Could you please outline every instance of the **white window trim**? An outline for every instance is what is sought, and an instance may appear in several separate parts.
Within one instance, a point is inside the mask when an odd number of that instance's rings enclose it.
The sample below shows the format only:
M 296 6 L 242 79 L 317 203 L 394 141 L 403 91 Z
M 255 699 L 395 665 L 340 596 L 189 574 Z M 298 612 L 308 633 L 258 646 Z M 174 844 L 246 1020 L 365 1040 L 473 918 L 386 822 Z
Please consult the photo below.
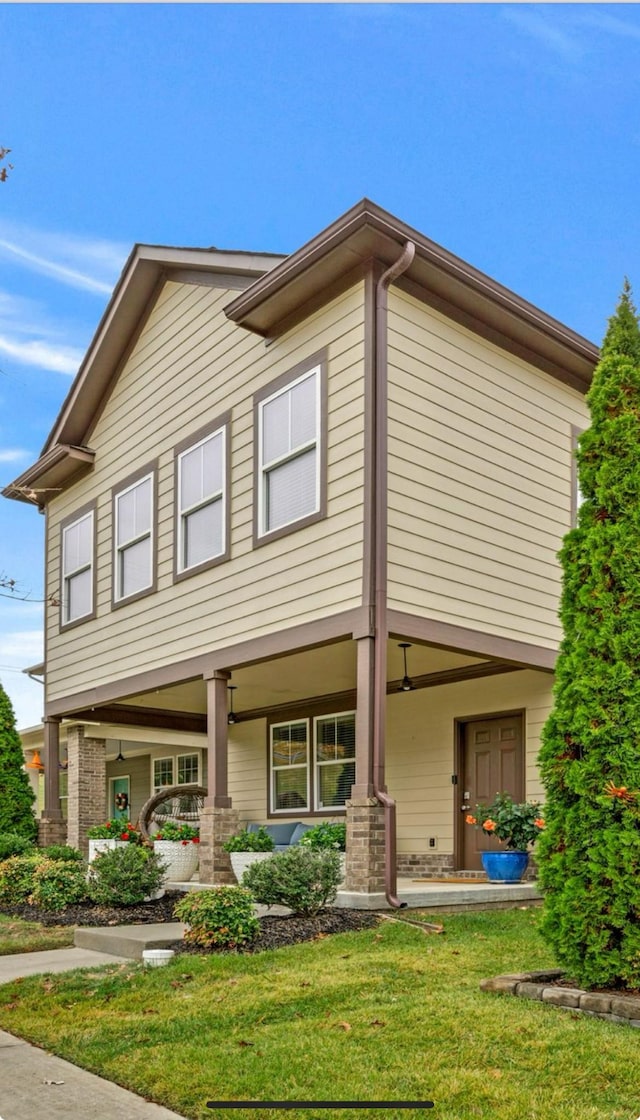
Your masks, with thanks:
M 307 717 L 303 719 L 286 719 L 270 725 L 269 736 L 269 775 L 271 810 L 272 815 L 292 816 L 298 813 L 308 813 L 312 812 L 311 787 L 311 778 L 310 721 Z M 293 725 L 304 724 L 306 728 L 307 746 L 308 753 L 306 762 L 287 766 L 273 766 L 273 755 L 274 730 L 279 727 Z M 307 773 L 306 778 L 306 806 L 294 809 L 290 808 L 276 809 L 276 791 L 275 776 L 278 771 L 290 771 L 295 769 L 305 769 Z
M 115 493 L 114 498 L 114 516 L 115 520 L 114 535 L 114 602 L 119 603 L 148 592 L 153 587 L 154 549 L 155 515 L 155 471 L 151 470 Z M 147 481 L 151 482 L 150 522 L 149 530 L 118 545 L 119 500 L 127 494 Z M 126 596 L 122 592 L 122 581 L 121 558 L 129 547 L 149 538 L 150 544 L 148 581 L 144 586 Z
M 325 720 L 339 719 L 351 716 L 356 717 L 355 710 L 341 712 L 329 713 L 314 717 L 313 724 L 313 759 L 314 777 L 313 790 L 314 812 L 329 812 L 344 811 L 345 805 L 336 805 L 330 806 L 320 805 L 318 772 L 321 767 L 334 766 L 351 761 L 355 762 L 355 747 L 353 758 L 341 760 L 321 761 L 318 758 L 317 746 L 318 742 L 317 731 L 317 724 Z
M 154 793 L 160 792 L 163 789 L 169 788 L 175 784 L 175 775 L 176 771 L 174 755 L 168 756 L 163 755 L 151 759 L 151 787 Z M 171 773 L 172 777 L 171 782 L 166 785 L 157 786 L 155 783 L 155 764 L 161 762 L 165 762 L 170 760 L 171 764 Z
M 62 625 L 66 626 L 75 623 L 92 615 L 94 611 L 94 578 L 93 580 L 95 557 L 95 510 L 91 509 L 80 515 L 62 529 L 61 585 Z M 66 534 L 83 521 L 90 518 L 90 559 L 88 563 L 79 567 L 71 572 L 65 572 L 65 554 Z M 89 609 L 81 614 L 71 617 L 67 613 L 70 607 L 69 583 L 72 579 L 86 571 L 91 571 L 91 588 Z
M 200 784 L 201 764 L 201 752 L 196 750 L 190 750 L 181 752 L 175 756 L 175 769 L 174 773 L 175 781 L 174 785 L 181 785 Z M 196 764 L 197 768 L 196 777 L 193 782 L 183 783 L 179 782 L 179 762 L 181 758 L 187 758 L 196 757 Z
M 321 504 L 321 480 L 322 476 L 321 449 L 322 366 L 318 363 L 259 402 L 258 409 L 258 538 L 263 537 L 282 530 L 320 512 Z M 316 416 L 315 438 L 297 446 L 286 453 L 267 463 L 263 462 L 264 426 L 264 408 L 274 400 L 291 391 L 295 386 L 312 377 L 316 378 L 315 394 Z M 298 517 L 270 528 L 266 524 L 266 492 L 267 476 L 271 470 L 297 458 L 306 452 L 315 448 L 316 453 L 315 503 L 313 509 Z
M 188 572 L 225 554 L 227 546 L 226 536 L 227 490 L 227 424 L 221 426 L 178 454 L 177 493 L 177 533 L 178 551 L 176 571 L 180 574 Z M 181 504 L 181 494 L 182 462 L 185 456 L 210 441 L 218 435 L 222 436 L 222 488 L 183 510 Z M 218 501 L 222 502 L 222 546 L 219 551 L 191 565 L 185 563 L 185 536 L 184 529 L 186 518 L 191 514 Z

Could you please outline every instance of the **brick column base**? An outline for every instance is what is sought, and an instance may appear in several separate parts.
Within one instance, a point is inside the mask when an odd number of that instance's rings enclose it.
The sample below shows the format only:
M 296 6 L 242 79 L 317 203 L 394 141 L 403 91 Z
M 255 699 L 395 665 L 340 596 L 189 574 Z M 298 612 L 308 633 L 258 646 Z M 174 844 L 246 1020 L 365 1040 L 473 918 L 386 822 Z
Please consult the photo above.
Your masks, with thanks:
M 236 879 L 231 866 L 229 854 L 223 850 L 222 845 L 231 836 L 239 832 L 239 813 L 236 809 L 205 806 L 200 812 L 200 867 L 199 874 L 201 882 L 218 885 L 236 884 Z
M 65 845 L 67 842 L 67 821 L 63 819 L 51 819 L 43 817 L 38 820 L 38 846 L 45 847 L 55 844 Z
M 87 831 L 90 826 L 104 823 L 107 811 L 106 773 L 106 740 L 87 736 L 83 725 L 75 725 L 68 729 L 67 737 L 68 763 L 68 843 L 82 851 L 86 858 L 88 854 L 88 842 Z
M 375 798 L 355 798 L 346 802 L 346 844 L 345 889 L 365 893 L 377 893 L 384 890 L 385 852 L 384 809 Z

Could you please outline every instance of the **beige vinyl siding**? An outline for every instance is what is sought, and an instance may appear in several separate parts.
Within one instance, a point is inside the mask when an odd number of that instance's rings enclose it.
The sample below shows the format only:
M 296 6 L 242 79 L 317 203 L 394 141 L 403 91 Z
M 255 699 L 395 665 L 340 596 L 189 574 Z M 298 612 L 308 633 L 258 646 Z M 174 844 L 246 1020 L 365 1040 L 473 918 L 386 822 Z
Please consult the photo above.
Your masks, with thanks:
M 358 606 L 361 602 L 363 539 L 363 390 L 364 340 L 363 284 L 358 284 L 270 345 L 226 320 L 222 309 L 235 294 L 226 290 L 169 282 L 164 289 L 90 437 L 97 458 L 94 471 L 52 502 L 49 508 L 48 591 L 59 597 L 60 521 L 91 498 L 97 498 L 97 618 L 60 635 L 58 610 L 48 611 L 47 694 L 51 700 L 117 679 Z M 253 393 L 326 346 L 328 355 L 328 518 L 253 550 Z M 174 511 L 174 446 L 229 409 L 231 413 L 231 560 L 174 585 L 173 581 Z M 158 459 L 158 589 L 155 593 L 112 612 L 112 487 L 154 459 Z
M 451 779 L 455 766 L 454 720 L 506 711 L 525 710 L 525 798 L 544 799 L 536 766 L 541 729 L 552 707 L 552 675 L 530 671 L 522 671 L 499 676 L 406 693 L 391 695 L 388 699 L 387 735 L 387 777 L 389 793 L 397 802 L 398 852 L 403 853 L 428 853 L 428 837 L 437 837 L 437 854 L 453 853 L 454 835 L 455 791 Z
M 401 292 L 392 289 L 389 299 L 389 604 L 391 608 L 546 647 L 556 647 L 561 637 L 557 616 L 560 573 L 556 555 L 571 522 L 572 424 L 584 429 L 588 422 L 583 396 Z
M 266 824 L 267 804 L 267 724 L 265 719 L 258 719 L 235 725 L 229 735 L 229 791 L 234 809 L 238 811 L 241 824 L 251 821 Z

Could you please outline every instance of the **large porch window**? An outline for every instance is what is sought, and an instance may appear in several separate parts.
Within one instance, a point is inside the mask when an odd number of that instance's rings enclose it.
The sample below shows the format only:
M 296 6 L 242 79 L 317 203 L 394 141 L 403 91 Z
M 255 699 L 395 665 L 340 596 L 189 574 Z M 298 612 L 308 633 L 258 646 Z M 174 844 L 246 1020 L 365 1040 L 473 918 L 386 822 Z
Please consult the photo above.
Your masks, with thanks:
M 174 785 L 193 784 L 199 784 L 199 767 L 200 757 L 198 753 L 193 754 L 185 754 L 157 758 L 153 759 L 153 790 L 155 794 L 163 789 Z
M 343 809 L 355 779 L 355 713 L 347 712 L 285 722 L 272 725 L 270 731 L 270 810 L 274 813 L 326 812 Z

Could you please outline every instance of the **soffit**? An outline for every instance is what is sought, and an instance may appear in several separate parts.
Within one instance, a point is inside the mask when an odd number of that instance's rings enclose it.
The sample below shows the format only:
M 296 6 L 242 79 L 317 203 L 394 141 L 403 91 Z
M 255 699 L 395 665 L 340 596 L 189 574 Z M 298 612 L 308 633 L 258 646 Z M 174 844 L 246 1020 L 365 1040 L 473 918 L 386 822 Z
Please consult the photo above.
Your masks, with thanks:
M 295 318 L 296 311 L 313 302 L 323 290 L 331 290 L 343 278 L 373 259 L 387 267 L 396 262 L 407 240 L 416 245 L 415 259 L 398 283 L 420 299 L 556 377 L 583 391 L 587 387 L 598 356 L 597 346 L 382 209 L 366 199 L 252 285 L 224 309 L 230 320 L 264 337 L 274 337 Z

